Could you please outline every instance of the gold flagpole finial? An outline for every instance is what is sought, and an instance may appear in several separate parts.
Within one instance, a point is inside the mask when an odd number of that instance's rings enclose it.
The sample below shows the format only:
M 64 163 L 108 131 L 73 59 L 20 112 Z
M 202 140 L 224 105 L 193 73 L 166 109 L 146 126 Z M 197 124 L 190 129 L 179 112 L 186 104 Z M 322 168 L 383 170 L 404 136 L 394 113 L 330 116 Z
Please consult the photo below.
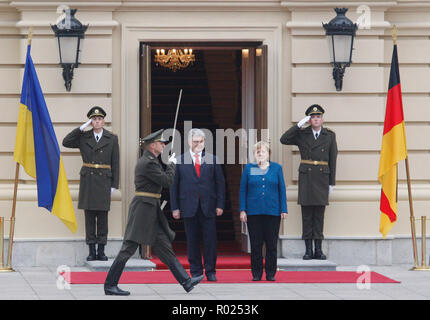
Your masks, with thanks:
M 33 33 L 33 27 L 32 25 L 29 29 L 28 40 L 28 45 L 32 45 L 31 44 Z
M 394 44 L 395 46 L 397 43 L 397 28 L 395 24 L 393 25 L 392 36 Z

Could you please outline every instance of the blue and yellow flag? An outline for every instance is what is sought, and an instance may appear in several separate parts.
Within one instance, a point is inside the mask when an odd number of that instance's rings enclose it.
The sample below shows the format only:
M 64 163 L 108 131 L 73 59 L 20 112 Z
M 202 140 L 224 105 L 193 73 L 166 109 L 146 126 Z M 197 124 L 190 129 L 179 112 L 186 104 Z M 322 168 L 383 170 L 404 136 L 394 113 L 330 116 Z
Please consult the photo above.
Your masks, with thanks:
M 14 155 L 14 160 L 22 165 L 26 173 L 37 180 L 38 200 L 38 206 L 45 208 L 61 219 L 70 231 L 74 233 L 77 229 L 77 224 L 64 167 L 56 137 L 51 120 L 40 85 L 30 53 L 31 45 L 28 45 L 23 81 Z

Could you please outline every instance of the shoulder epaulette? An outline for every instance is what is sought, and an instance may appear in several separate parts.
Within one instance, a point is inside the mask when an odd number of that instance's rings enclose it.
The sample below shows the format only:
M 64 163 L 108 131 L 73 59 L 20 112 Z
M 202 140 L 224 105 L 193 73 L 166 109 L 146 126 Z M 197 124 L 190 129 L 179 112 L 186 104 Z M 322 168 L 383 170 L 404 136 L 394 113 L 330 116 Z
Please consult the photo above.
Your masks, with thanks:
M 324 127 L 326 130 L 330 132 L 335 134 L 335 131 L 334 130 L 327 127 Z

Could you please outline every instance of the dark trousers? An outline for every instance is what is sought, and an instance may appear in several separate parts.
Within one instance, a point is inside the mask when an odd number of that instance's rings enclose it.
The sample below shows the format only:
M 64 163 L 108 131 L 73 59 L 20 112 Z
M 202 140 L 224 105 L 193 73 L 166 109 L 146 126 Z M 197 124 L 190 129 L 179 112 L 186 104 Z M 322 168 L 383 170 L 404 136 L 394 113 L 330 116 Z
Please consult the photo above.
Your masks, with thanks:
M 85 222 L 86 240 L 86 244 L 101 244 L 106 245 L 107 241 L 108 229 L 108 211 L 85 210 Z
M 280 221 L 280 216 L 260 215 L 247 215 L 247 225 L 250 239 L 251 251 L 251 263 L 252 275 L 255 277 L 261 278 L 263 271 L 263 255 L 262 251 L 264 242 L 266 244 L 265 267 L 266 277 L 274 277 L 277 269 L 277 244 L 279 235 Z
M 158 227 L 159 230 L 157 234 L 156 240 L 153 245 L 152 248 L 157 256 L 163 263 L 167 265 L 175 277 L 177 281 L 181 284 L 185 283 L 189 278 L 189 276 L 177 259 L 173 251 L 171 243 L 167 235 Z M 124 240 L 122 246 L 109 271 L 105 282 L 105 286 L 116 286 L 120 279 L 122 273 L 127 262 L 136 251 L 139 244 L 135 242 L 127 240 Z
M 324 239 L 323 231 L 325 206 L 302 206 L 302 239 L 307 240 L 315 239 L 320 240 Z
M 201 239 L 203 244 L 203 254 L 204 266 L 206 275 L 216 274 L 217 245 L 216 230 L 216 217 L 206 217 L 202 211 L 199 203 L 198 209 L 195 216 L 190 218 L 184 218 L 184 225 L 186 234 L 187 242 L 188 260 L 190 264 L 190 272 L 192 276 L 198 276 L 203 274 L 203 268 L 201 251 L 200 247 Z

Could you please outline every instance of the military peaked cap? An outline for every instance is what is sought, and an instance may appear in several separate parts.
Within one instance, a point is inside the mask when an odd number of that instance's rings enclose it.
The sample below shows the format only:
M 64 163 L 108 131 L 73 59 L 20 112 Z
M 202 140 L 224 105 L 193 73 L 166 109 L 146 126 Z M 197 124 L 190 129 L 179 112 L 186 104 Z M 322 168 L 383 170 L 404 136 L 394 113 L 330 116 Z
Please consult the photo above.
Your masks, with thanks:
M 324 114 L 325 111 L 324 110 L 321 106 L 317 104 L 314 104 L 309 107 L 308 108 L 305 113 L 306 116 L 309 116 L 317 114 Z
M 164 129 L 161 129 L 157 131 L 153 133 L 152 133 L 145 137 L 141 139 L 145 144 L 149 144 L 155 142 L 163 142 L 166 144 L 170 142 L 170 141 L 163 138 L 163 135 Z
M 87 116 L 90 120 L 92 117 L 99 116 L 100 116 L 104 118 L 106 116 L 106 112 L 100 107 L 99 106 L 95 106 L 91 108 L 87 114 Z

